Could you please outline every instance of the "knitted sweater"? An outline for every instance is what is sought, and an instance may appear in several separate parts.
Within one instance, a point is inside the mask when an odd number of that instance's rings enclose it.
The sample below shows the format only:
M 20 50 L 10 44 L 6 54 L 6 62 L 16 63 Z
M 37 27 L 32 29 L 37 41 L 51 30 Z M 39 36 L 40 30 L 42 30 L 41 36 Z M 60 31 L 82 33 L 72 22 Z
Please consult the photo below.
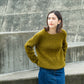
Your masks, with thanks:
M 64 67 L 65 65 L 65 59 L 67 47 L 66 37 L 67 35 L 66 31 L 63 29 L 62 28 L 62 32 L 54 34 L 49 34 L 49 33 L 44 30 L 46 29 L 43 29 L 38 32 L 31 38 L 26 42 L 24 46 L 25 46 L 25 49 L 28 56 L 33 63 L 35 63 L 40 67 L 48 69 L 59 69 Z M 36 52 L 36 53 L 35 55 L 34 49 L 33 47 L 35 46 Z

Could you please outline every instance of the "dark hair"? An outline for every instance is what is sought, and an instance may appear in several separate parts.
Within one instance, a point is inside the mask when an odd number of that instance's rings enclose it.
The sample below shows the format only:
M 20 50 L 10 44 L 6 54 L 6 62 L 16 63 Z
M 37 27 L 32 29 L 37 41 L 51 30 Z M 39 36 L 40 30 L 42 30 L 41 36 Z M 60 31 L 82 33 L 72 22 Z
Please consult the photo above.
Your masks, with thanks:
M 49 31 L 48 20 L 48 18 L 49 14 L 53 13 L 57 16 L 58 20 L 61 20 L 61 23 L 57 25 L 56 32 L 57 33 L 61 32 L 61 30 L 63 26 L 63 22 L 62 17 L 59 11 L 58 11 L 52 10 L 54 11 L 51 11 L 48 13 L 46 23 L 47 21 L 47 27 L 45 27 L 43 28 L 47 31 Z

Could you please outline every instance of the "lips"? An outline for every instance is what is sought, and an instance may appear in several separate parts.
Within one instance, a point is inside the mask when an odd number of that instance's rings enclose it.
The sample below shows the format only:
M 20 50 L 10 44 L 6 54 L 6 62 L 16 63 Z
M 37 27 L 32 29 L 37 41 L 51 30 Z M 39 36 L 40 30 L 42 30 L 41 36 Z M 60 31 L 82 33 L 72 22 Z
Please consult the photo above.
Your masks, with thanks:
M 52 25 L 54 24 L 50 24 L 48 25 Z

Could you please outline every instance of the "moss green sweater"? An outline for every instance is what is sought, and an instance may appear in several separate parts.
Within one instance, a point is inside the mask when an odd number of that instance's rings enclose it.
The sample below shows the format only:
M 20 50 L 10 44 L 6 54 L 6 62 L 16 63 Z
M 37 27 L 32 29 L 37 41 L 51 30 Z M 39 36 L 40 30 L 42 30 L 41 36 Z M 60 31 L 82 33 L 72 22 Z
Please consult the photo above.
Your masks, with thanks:
M 67 47 L 67 45 L 66 38 L 67 34 L 66 32 L 63 28 L 62 31 L 63 32 L 54 34 L 49 34 L 49 33 L 44 30 L 46 29 L 43 29 L 38 32 L 31 38 L 25 43 L 25 49 L 28 56 L 33 63 L 35 63 L 40 67 L 42 67 L 48 69 L 59 69 L 64 67 L 65 65 L 65 59 Z M 36 53 L 35 55 L 34 49 L 33 47 L 35 46 L 36 52 Z M 37 53 L 37 57 L 36 55 Z

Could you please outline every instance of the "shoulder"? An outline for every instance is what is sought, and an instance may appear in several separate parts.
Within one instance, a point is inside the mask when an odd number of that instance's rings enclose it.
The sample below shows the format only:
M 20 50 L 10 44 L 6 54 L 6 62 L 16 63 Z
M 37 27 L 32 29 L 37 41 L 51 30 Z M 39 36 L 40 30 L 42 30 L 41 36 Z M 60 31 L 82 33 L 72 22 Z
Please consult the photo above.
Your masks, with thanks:
M 63 30 L 62 28 L 62 32 L 66 37 L 67 33 L 64 29 Z
M 40 35 L 44 33 L 44 31 L 46 30 L 43 29 L 39 30 L 37 33 L 36 31 L 36 35 Z
M 45 30 L 46 29 L 42 29 L 37 33 L 43 33 Z
M 41 37 L 41 36 L 44 32 L 46 30 L 42 29 L 37 31 L 36 32 L 34 35 L 34 37 Z

